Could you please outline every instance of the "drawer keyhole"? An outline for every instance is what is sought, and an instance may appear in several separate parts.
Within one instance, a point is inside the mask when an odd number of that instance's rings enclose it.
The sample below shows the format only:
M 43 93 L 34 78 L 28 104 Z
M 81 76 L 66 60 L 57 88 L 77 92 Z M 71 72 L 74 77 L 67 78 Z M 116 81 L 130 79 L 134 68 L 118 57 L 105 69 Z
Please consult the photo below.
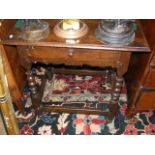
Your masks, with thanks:
M 74 49 L 70 48 L 68 51 L 68 56 L 72 57 L 73 55 Z

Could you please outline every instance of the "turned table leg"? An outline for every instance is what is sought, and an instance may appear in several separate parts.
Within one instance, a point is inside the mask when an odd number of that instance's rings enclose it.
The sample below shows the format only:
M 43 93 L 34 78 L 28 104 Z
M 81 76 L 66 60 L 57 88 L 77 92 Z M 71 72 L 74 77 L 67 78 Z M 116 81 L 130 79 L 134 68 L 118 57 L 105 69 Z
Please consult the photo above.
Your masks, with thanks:
M 123 82 L 123 78 L 121 77 L 116 77 L 115 84 L 114 82 L 114 86 L 111 96 L 111 101 L 109 109 L 110 109 L 111 118 L 114 118 L 112 117 L 116 116 L 116 114 L 118 110 L 119 107 L 118 104 L 121 91 Z
M 38 110 L 39 108 L 39 102 L 40 100 L 39 101 L 40 97 L 38 91 L 37 85 L 35 81 L 35 78 L 31 70 L 32 68 L 32 62 L 27 55 L 27 52 L 32 49 L 33 49 L 33 47 L 27 46 L 17 46 L 17 49 L 21 63 L 21 64 L 24 68 L 26 71 L 28 86 L 30 90 L 32 102 L 32 106 L 34 110 Z
M 37 85 L 35 80 L 35 76 L 34 78 L 32 71 L 28 71 L 26 72 L 27 76 L 28 86 L 30 90 L 32 102 L 32 108 L 33 106 L 34 110 L 38 110 L 39 108 L 39 101 L 40 97 L 39 97 Z
M 118 104 L 121 91 L 123 82 L 123 75 L 127 72 L 130 58 L 131 54 L 130 52 L 119 52 L 118 55 L 119 53 L 119 58 L 117 62 L 117 75 L 115 79 L 114 87 L 111 95 L 111 99 L 110 110 L 111 116 L 116 116 L 117 112 L 118 112 L 119 106 Z

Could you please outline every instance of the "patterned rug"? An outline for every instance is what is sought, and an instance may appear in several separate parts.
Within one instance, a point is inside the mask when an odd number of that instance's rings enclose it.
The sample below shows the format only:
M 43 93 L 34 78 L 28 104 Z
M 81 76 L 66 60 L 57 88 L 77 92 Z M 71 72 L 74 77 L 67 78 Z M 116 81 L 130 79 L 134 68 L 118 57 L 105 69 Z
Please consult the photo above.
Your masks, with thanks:
M 125 117 L 126 110 L 127 106 L 127 98 L 123 88 L 120 99 L 119 100 L 119 109 L 115 118 L 110 122 L 106 116 L 100 115 L 71 114 L 67 113 L 53 113 L 55 112 L 47 113 L 43 113 L 40 115 L 36 115 L 30 106 L 32 105 L 30 95 L 29 88 L 25 87 L 23 94 L 22 102 L 25 108 L 27 115 L 21 115 L 18 110 L 15 106 L 15 112 L 16 116 L 19 126 L 21 135 L 118 135 L 123 134 L 128 135 L 151 134 L 155 135 L 155 112 L 152 111 L 140 113 L 129 119 Z M 63 105 L 63 106 L 68 102 L 77 102 L 84 103 L 79 106 L 85 106 L 94 107 L 98 108 L 98 105 L 104 105 L 99 108 L 103 109 L 108 106 L 110 98 L 110 92 L 113 84 L 108 81 L 102 76 L 85 76 L 71 75 L 55 74 L 51 81 L 47 81 L 42 100 L 45 102 L 58 104 L 58 106 Z M 40 68 L 39 70 L 33 70 L 36 74 L 36 81 L 39 85 L 42 82 L 38 75 L 42 75 L 46 72 L 44 68 Z M 74 104 L 70 106 L 76 106 Z
M 54 74 L 52 80 L 47 80 L 45 86 L 43 95 L 42 100 L 43 104 L 48 104 L 51 106 L 56 106 L 73 107 L 95 109 L 105 111 L 109 111 L 108 107 L 111 99 L 111 92 L 113 88 L 114 78 L 116 73 L 113 71 L 111 71 L 108 79 L 106 75 L 98 76 L 74 75 Z M 123 83 L 123 88 L 121 93 L 120 100 L 124 100 L 125 103 L 126 99 L 126 95 L 125 86 Z

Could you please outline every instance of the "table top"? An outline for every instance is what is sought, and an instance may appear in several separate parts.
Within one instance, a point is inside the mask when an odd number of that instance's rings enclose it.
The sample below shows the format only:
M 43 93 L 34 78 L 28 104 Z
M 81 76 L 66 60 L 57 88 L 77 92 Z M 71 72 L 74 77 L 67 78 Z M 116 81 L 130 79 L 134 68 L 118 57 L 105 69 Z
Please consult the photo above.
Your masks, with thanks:
M 65 42 L 65 39 L 58 37 L 57 37 L 53 31 L 54 26 L 61 20 L 55 19 L 47 19 L 49 20 L 44 20 L 49 23 L 50 31 L 48 37 L 39 41 L 27 41 L 20 38 L 19 39 L 19 35 L 21 32 L 19 28 L 17 28 L 13 27 L 8 34 L 2 41 L 3 44 L 8 45 L 22 45 L 35 46 L 54 47 L 58 47 L 77 48 L 92 49 L 111 50 L 123 51 L 134 52 L 150 52 L 150 49 L 148 44 L 143 33 L 141 26 L 139 23 L 139 21 L 137 21 L 137 27 L 138 27 L 136 31 L 135 39 L 131 44 L 127 45 L 112 45 L 104 43 L 98 40 L 97 39 L 95 35 L 95 31 L 100 21 L 99 19 L 83 19 L 83 23 L 84 22 L 88 25 L 89 29 L 88 34 L 82 38 L 81 38 L 79 43 L 74 44 L 70 44 Z M 10 34 L 14 36 L 10 40 L 9 36 Z

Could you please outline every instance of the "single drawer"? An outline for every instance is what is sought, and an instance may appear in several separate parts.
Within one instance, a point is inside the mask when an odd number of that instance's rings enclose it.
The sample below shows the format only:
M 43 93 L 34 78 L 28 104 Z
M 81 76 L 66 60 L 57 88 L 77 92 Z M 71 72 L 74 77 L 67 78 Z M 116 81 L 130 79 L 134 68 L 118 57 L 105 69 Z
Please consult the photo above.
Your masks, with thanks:
M 146 91 L 142 91 L 138 100 L 136 104 L 138 106 L 135 108 L 143 110 L 147 110 L 155 108 L 155 89 L 154 91 L 144 90 Z
M 146 78 L 144 85 L 144 87 L 149 88 L 155 89 L 155 69 L 151 68 L 150 67 L 149 72 Z
M 45 63 L 61 64 L 72 65 L 81 65 L 100 66 L 106 66 L 117 67 L 118 64 L 117 63 L 120 57 L 120 52 L 112 51 L 95 50 L 89 49 L 79 49 L 73 48 L 75 49 L 63 48 L 44 47 L 37 47 L 27 52 L 28 57 L 32 60 Z

